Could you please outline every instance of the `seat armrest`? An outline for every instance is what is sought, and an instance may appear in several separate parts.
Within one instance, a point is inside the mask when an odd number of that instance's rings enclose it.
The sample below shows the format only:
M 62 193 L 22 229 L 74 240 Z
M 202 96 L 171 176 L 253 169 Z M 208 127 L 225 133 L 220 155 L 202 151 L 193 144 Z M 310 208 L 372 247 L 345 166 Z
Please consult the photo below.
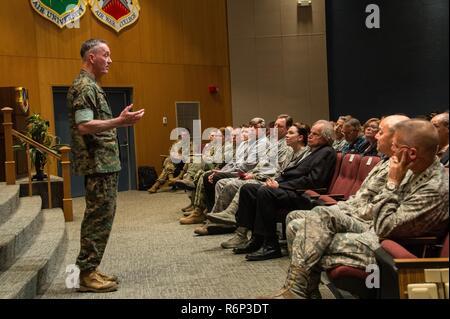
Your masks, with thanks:
M 345 200 L 345 195 L 343 194 L 329 194 L 325 195 L 322 196 L 328 196 L 332 198 L 337 201 L 340 201 Z
M 416 256 L 410 252 L 401 245 L 394 241 L 390 240 L 383 240 L 381 243 L 381 247 L 390 255 L 394 258 L 411 259 L 417 258 L 417 256 Z

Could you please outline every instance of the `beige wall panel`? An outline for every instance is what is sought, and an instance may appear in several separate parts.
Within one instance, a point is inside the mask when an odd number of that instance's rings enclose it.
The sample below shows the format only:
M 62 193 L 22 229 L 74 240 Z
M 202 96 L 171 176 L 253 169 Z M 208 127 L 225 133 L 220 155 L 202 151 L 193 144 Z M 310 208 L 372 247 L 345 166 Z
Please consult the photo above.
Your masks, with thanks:
M 267 123 L 273 120 L 280 111 L 285 112 L 284 101 L 284 84 L 283 61 L 282 38 L 278 37 L 274 38 L 260 38 L 256 39 L 257 80 L 257 86 L 259 104 L 258 113 L 253 115 L 255 116 L 264 117 Z
M 297 0 L 281 0 L 281 14 L 282 34 L 285 35 L 310 34 L 312 30 L 312 11 L 311 7 L 299 7 L 297 4 Z
M 230 74 L 228 65 L 223 67 L 221 67 L 222 81 L 223 88 L 220 88 L 220 94 L 221 94 L 223 98 L 224 112 L 224 124 L 228 126 L 233 124 L 233 117 L 232 108 L 227 106 L 231 106 L 231 95 Z
M 162 63 L 182 63 L 183 59 L 183 50 L 182 7 L 179 0 L 154 0 L 150 1 L 143 1 L 141 5 L 142 7 L 140 20 L 141 36 L 140 45 L 142 49 L 142 57 L 145 62 Z
M 246 8 L 248 15 L 253 14 L 248 4 L 238 4 L 236 0 L 229 0 L 228 23 L 229 30 L 235 30 L 230 35 L 229 41 L 230 49 L 230 65 L 233 120 L 234 124 L 239 124 L 251 114 L 264 116 L 267 121 L 282 112 L 290 114 L 297 120 L 310 123 L 320 118 L 328 118 L 328 95 L 325 24 L 325 0 L 313 0 L 312 7 L 298 8 L 296 0 L 254 0 L 253 16 L 244 16 L 237 8 Z M 254 21 L 255 29 L 255 36 L 241 37 L 238 31 L 240 27 L 249 25 L 250 21 Z M 257 42 L 254 60 L 249 62 L 247 48 Z M 252 73 L 253 62 L 257 60 L 256 73 Z M 322 39 L 322 43 L 318 40 L 309 40 L 313 37 Z M 252 94 L 256 94 L 257 99 L 252 99 Z M 246 105 L 249 109 L 244 109 L 241 105 Z
M 325 36 L 310 36 L 310 51 L 311 63 L 309 64 L 310 72 L 309 70 L 310 78 L 311 106 L 311 115 L 312 119 L 329 119 L 329 110 L 328 87 L 327 66 L 326 43 Z
M 25 56 L 36 56 L 36 40 L 34 32 L 34 12 L 28 0 L 15 0 L 13 1 L 2 1 L 2 7 L 0 11 L 0 36 L 1 40 L 0 51 L 0 55 Z
M 281 9 L 280 0 L 254 0 L 255 26 L 255 36 L 279 36 L 281 33 Z
M 312 28 L 311 32 L 314 34 L 321 34 L 325 35 L 326 33 L 326 13 L 325 0 L 315 0 L 313 1 L 312 10 Z
M 255 37 L 255 23 L 254 4 L 254 0 L 228 0 L 227 5 L 228 15 L 230 19 L 232 19 L 228 25 L 228 32 L 229 38 L 242 38 Z
M 283 60 L 284 82 L 284 104 L 286 108 L 285 112 L 290 114 L 295 119 L 293 120 L 306 123 L 310 123 L 310 113 L 309 66 L 308 68 L 309 60 L 308 48 L 309 44 L 308 36 L 297 36 L 293 37 L 283 37 Z
M 259 105 L 258 101 L 257 78 L 257 65 L 255 47 L 256 39 L 234 38 L 230 38 L 230 63 L 234 68 L 230 70 L 233 113 L 233 121 L 234 125 L 240 125 L 247 122 L 258 113 Z
M 302 34 L 325 34 L 325 0 L 313 0 L 311 6 L 307 7 L 299 7 L 297 4 L 297 0 L 281 0 L 282 31 L 283 35 Z

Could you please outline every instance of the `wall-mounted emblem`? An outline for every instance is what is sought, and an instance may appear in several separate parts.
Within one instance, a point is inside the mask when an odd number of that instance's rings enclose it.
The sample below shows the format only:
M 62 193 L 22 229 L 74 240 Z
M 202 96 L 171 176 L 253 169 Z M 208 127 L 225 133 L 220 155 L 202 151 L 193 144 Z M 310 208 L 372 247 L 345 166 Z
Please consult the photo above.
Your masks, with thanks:
M 87 9 L 87 0 L 30 0 L 31 5 L 36 12 L 45 18 L 51 21 L 57 25 L 61 28 L 67 26 L 71 26 L 83 16 Z
M 90 0 L 91 9 L 94 14 L 99 20 L 112 28 L 117 32 L 130 25 L 137 21 L 139 14 L 140 8 L 139 4 L 137 0 Z
M 24 114 L 28 115 L 29 110 L 29 106 L 28 91 L 26 88 L 22 87 L 17 87 L 15 88 L 16 96 L 16 104 L 19 108 Z

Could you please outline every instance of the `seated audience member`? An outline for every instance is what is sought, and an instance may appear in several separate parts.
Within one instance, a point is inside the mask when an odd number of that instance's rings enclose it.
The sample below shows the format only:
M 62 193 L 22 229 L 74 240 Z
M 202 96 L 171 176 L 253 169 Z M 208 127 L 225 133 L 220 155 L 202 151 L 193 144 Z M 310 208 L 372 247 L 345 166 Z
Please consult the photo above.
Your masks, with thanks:
M 222 211 L 229 206 L 240 186 L 246 183 L 263 183 L 266 179 L 275 175 L 281 165 L 290 159 L 292 150 L 286 143 L 285 136 L 287 132 L 287 128 L 291 125 L 293 120 L 289 115 L 282 114 L 277 117 L 274 125 L 277 130 L 277 136 L 265 135 L 270 138 L 266 153 L 266 158 L 262 158 L 255 167 L 247 173 L 243 173 L 237 178 L 225 178 L 218 181 L 215 187 L 215 201 L 211 213 L 216 213 Z M 231 225 L 215 224 L 208 221 L 203 225 L 195 229 L 194 232 L 200 235 L 205 235 L 223 233 L 229 233 L 235 231 L 234 223 Z M 234 211 L 231 218 L 234 220 Z
M 178 140 L 173 143 L 170 150 L 170 156 L 165 159 L 163 164 L 163 168 L 161 173 L 156 181 L 148 191 L 151 194 L 156 193 L 159 188 L 167 182 L 172 179 L 174 179 L 174 174 L 176 173 L 177 169 L 181 171 L 184 166 L 183 157 L 183 146 L 189 148 L 189 137 L 184 136 L 189 132 L 181 133 Z
M 224 178 L 237 177 L 239 172 L 245 172 L 253 168 L 256 164 L 253 158 L 259 157 L 257 154 L 265 149 L 265 144 L 267 140 L 265 134 L 261 138 L 256 140 L 254 135 L 257 128 L 264 124 L 264 120 L 260 118 L 256 118 L 249 122 L 253 126 L 242 129 L 242 141 L 239 145 L 236 151 L 236 158 L 233 159 L 220 169 L 211 170 L 203 173 L 199 178 L 193 197 L 193 204 L 194 210 L 186 217 L 180 218 L 180 224 L 186 225 L 203 223 L 206 219 L 206 214 L 209 210 L 207 206 L 207 191 L 209 184 Z M 253 134 L 253 138 L 250 140 L 250 134 Z
M 343 154 L 351 153 L 358 154 L 362 154 L 364 151 L 363 147 L 365 140 L 361 133 L 361 125 L 358 119 L 353 118 L 344 123 L 342 130 L 342 134 L 343 133 L 346 141 L 346 145 L 342 149 Z
M 345 122 L 351 119 L 351 118 L 350 114 L 346 116 L 339 116 L 339 117 L 334 126 L 335 138 L 335 139 L 332 146 L 336 151 L 337 152 L 341 152 L 344 147 L 347 143 L 345 139 L 343 132 L 342 134 L 342 129 Z
M 218 181 L 224 178 L 238 177 L 240 173 L 246 173 L 255 167 L 260 159 L 265 157 L 268 144 L 268 140 L 265 134 L 259 134 L 261 133 L 259 129 L 265 129 L 266 125 L 264 119 L 260 118 L 254 118 L 249 122 L 248 136 L 249 134 L 246 156 L 244 156 L 244 160 L 240 160 L 235 163 L 232 162 L 227 164 L 219 170 L 214 170 L 208 173 L 203 176 L 204 180 L 203 184 L 205 196 L 204 197 L 207 210 L 211 211 L 214 205 L 215 193 L 215 186 Z
M 376 263 L 374 252 L 379 246 L 380 238 L 400 238 L 431 235 L 439 236 L 448 231 L 449 208 L 448 177 L 435 154 L 439 141 L 438 135 L 431 122 L 414 119 L 400 122 L 395 125 L 391 149 L 393 154 L 389 160 L 386 182 L 374 187 L 364 204 L 354 211 L 351 204 L 348 210 L 337 205 L 329 207 L 316 207 L 309 211 L 293 211 L 288 216 L 288 243 L 290 247 L 291 261 L 284 287 L 271 297 L 280 299 L 309 298 L 313 292 L 317 291 L 320 280 L 320 271 L 342 265 L 365 269 L 367 265 Z M 371 182 L 366 180 L 366 185 Z
M 236 225 L 236 220 L 235 216 L 239 205 L 239 190 L 241 186 L 245 184 L 245 181 L 241 181 L 241 185 L 236 185 L 232 183 L 227 184 L 223 190 L 223 192 L 216 202 L 216 205 L 220 207 L 218 209 L 225 207 L 224 211 L 214 212 L 207 215 L 207 218 L 215 223 L 213 227 L 218 228 L 221 224 L 223 228 L 231 224 Z M 286 160 L 281 164 L 275 177 L 278 177 L 282 171 L 290 165 L 295 165 L 299 159 L 306 150 L 307 137 L 309 133 L 309 128 L 299 123 L 296 123 L 290 127 L 286 136 L 286 143 L 292 150 Z M 248 229 L 244 227 L 239 227 L 236 231 L 235 236 L 226 241 L 221 243 L 221 247 L 225 249 L 234 248 L 248 241 Z M 228 206 L 225 197 L 230 194 L 234 196 Z M 260 185 L 265 182 L 259 181 Z
M 309 207 L 309 200 L 294 190 L 299 189 L 324 188 L 328 186 L 334 171 L 336 160 L 336 152 L 331 146 L 334 139 L 334 133 L 332 125 L 328 121 L 320 120 L 314 124 L 308 137 L 308 148 L 295 164 L 289 166 L 283 170 L 278 178 L 267 180 L 263 185 L 257 184 L 246 184 L 241 187 L 238 210 L 236 214 L 237 225 L 252 230 L 252 235 L 249 241 L 233 249 L 236 254 L 247 254 L 246 259 L 250 261 L 257 260 L 262 260 L 281 257 L 281 253 L 276 232 L 276 213 L 281 208 L 292 209 Z
M 235 216 L 239 199 L 239 190 L 242 185 L 249 183 L 263 184 L 268 178 L 272 178 L 280 171 L 280 167 L 283 167 L 291 161 L 292 153 L 292 148 L 287 145 L 286 140 L 286 136 L 288 129 L 292 124 L 292 119 L 289 115 L 283 114 L 278 116 L 274 126 L 277 128 L 277 139 L 271 142 L 266 154 L 266 158 L 259 161 L 255 168 L 237 178 L 222 179 L 217 182 L 215 188 L 215 202 L 211 211 L 207 216 L 208 222 L 200 228 L 194 230 L 195 233 L 202 235 L 233 232 L 235 228 L 229 226 L 235 226 Z
M 192 190 L 195 189 L 198 179 L 203 172 L 217 168 L 222 164 L 223 158 L 223 148 L 225 132 L 225 128 L 211 130 L 209 137 L 209 142 L 204 147 L 202 151 L 201 160 L 198 164 L 193 158 L 190 163 L 185 163 L 185 173 L 182 179 L 176 181 L 175 184 L 178 188 L 186 189 L 191 202 L 188 206 L 181 209 L 184 212 L 191 212 L 194 208 L 193 204 L 194 198 Z
M 445 112 L 434 116 L 431 120 L 431 122 L 438 131 L 439 139 L 439 147 L 437 155 L 441 160 L 442 164 L 447 167 L 449 166 L 449 113 Z
M 363 153 L 361 153 L 361 155 L 366 156 L 376 156 L 378 155 L 377 146 L 377 141 L 375 137 L 379 129 L 379 125 L 380 121 L 378 118 L 370 118 L 363 126 L 363 130 L 365 142 L 362 146 L 361 149 L 363 149 Z

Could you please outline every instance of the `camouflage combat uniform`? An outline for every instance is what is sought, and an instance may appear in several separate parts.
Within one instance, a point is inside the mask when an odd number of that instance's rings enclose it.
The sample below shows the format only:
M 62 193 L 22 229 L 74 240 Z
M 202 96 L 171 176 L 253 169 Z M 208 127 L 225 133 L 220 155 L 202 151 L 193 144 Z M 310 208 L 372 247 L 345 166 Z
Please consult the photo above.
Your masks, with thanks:
M 95 78 L 89 73 L 82 70 L 70 89 L 67 95 L 72 136 L 73 168 L 74 175 L 85 175 L 86 201 L 86 208 L 81 226 L 80 252 L 76 262 L 81 271 L 94 270 L 100 264 L 111 230 L 116 208 L 116 198 L 118 179 L 118 172 L 121 170 L 116 129 L 109 130 L 93 134 L 80 135 L 77 129 L 77 125 L 94 119 L 99 120 L 107 120 L 113 117 L 104 92 L 100 86 L 95 82 Z
M 448 177 L 438 159 L 434 163 L 423 172 L 416 175 L 409 171 L 398 188 L 393 191 L 386 189 L 386 174 L 388 170 L 385 163 L 380 163 L 378 173 L 371 174 L 371 178 L 364 183 L 364 188 L 351 199 L 352 205 L 360 207 L 354 211 L 350 205 L 341 204 L 328 207 L 316 207 L 310 211 L 293 211 L 288 216 L 288 238 L 291 249 L 291 265 L 304 269 L 307 275 L 317 266 L 325 270 L 340 265 L 347 265 L 364 269 L 368 265 L 376 262 L 373 251 L 379 247 L 379 238 L 397 238 L 432 235 L 437 236 L 442 235 L 448 229 L 449 209 Z M 377 174 L 385 182 L 377 181 Z

